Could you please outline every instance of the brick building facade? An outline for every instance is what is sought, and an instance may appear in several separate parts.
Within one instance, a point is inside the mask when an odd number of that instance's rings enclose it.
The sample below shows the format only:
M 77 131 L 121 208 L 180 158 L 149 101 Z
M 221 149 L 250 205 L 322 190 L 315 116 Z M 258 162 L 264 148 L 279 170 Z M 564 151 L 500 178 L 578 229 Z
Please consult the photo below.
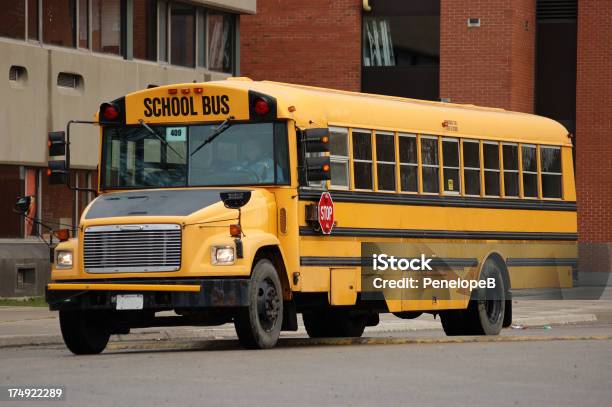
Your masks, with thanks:
M 578 201 L 579 241 L 607 243 L 600 255 L 606 258 L 611 250 L 612 234 L 612 150 L 612 112 L 610 108 L 612 92 L 612 9 L 606 0 L 514 0 L 463 1 L 440 0 L 438 9 L 430 5 L 436 1 L 395 2 L 388 0 L 370 0 L 372 11 L 365 11 L 362 0 L 323 1 L 259 0 L 257 14 L 242 18 L 242 74 L 253 78 L 284 81 L 356 91 L 372 89 L 362 55 L 364 21 L 379 10 L 392 22 L 397 15 L 434 16 L 439 20 L 439 74 L 433 78 L 440 90 L 428 98 L 497 107 L 548 116 L 561 122 L 576 135 L 576 177 Z M 407 80 L 420 87 L 423 68 L 414 63 L 403 70 L 388 68 L 389 75 L 396 75 L 395 84 L 402 96 L 417 97 L 404 85 Z

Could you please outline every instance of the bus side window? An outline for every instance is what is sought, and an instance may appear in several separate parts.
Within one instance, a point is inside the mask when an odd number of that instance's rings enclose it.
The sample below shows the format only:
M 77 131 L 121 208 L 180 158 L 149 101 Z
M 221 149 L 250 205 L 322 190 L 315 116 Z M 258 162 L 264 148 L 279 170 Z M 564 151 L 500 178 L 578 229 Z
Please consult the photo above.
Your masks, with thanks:
M 495 142 L 483 142 L 483 147 L 485 179 L 485 196 L 500 196 L 500 173 L 499 150 L 499 144 Z
M 561 161 L 561 151 L 560 147 L 545 146 L 541 146 L 540 149 L 541 166 L 542 188 L 543 198 L 562 198 L 562 184 Z
M 519 183 L 518 160 L 518 145 L 503 143 L 502 147 L 503 159 L 504 185 L 504 195 L 508 197 L 519 197 Z
M 522 145 L 522 161 L 523 183 L 524 198 L 538 198 L 538 184 L 537 161 L 537 150 L 535 145 Z
M 400 173 L 400 187 L 402 192 L 418 192 L 418 169 L 417 144 L 416 135 L 399 133 L 399 151 Z
M 393 133 L 376 132 L 377 180 L 379 191 L 395 191 L 395 137 Z
M 442 142 L 443 152 L 443 168 L 444 190 L 445 194 L 459 194 L 460 190 L 460 178 L 459 171 L 460 173 L 459 158 L 459 143 L 457 139 L 443 138 Z
M 353 129 L 352 133 L 353 153 L 354 189 L 372 189 L 373 183 L 372 160 L 372 142 L 371 131 Z
M 480 172 L 480 144 L 478 141 L 470 140 L 463 140 L 463 161 L 464 169 L 465 191 L 465 195 L 480 196 L 481 191 Z
M 438 145 L 438 138 L 434 136 L 420 136 L 421 146 L 422 175 L 423 189 L 423 193 L 439 193 L 439 172 Z
M 348 148 L 348 129 L 344 128 L 339 128 L 329 127 L 330 141 L 330 150 L 331 172 L 331 177 L 330 186 L 336 188 L 345 189 L 349 188 Z

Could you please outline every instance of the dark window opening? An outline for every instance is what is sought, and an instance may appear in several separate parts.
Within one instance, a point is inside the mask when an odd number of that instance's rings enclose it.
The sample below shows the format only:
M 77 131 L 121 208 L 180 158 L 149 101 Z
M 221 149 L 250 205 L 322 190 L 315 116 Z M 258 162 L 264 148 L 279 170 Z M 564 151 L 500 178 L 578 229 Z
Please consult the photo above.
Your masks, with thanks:
M 354 185 L 355 189 L 372 189 L 373 183 L 372 160 L 372 146 L 371 133 L 362 132 L 353 130 L 352 134 L 353 148 L 353 157 Z

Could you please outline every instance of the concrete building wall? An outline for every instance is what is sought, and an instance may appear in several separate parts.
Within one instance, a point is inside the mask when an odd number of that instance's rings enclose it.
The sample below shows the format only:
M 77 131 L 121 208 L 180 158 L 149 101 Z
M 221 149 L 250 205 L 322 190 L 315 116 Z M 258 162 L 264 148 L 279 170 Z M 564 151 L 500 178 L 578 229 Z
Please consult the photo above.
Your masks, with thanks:
M 0 150 L 0 163 L 41 166 L 45 166 L 48 158 L 46 145 L 47 131 L 65 129 L 67 121 L 72 119 L 91 120 L 101 102 L 114 99 L 152 84 L 159 85 L 173 83 L 211 80 L 225 78 L 227 74 L 211 72 L 202 69 L 184 68 L 142 61 L 128 61 L 119 57 L 57 47 L 43 46 L 0 38 L 0 72 L 4 75 L 0 82 L 0 130 L 3 146 Z M 78 168 L 95 168 L 98 160 L 98 132 L 96 127 L 75 127 L 71 137 L 71 164 Z M 59 73 L 78 74 L 83 80 L 77 88 L 59 87 L 57 81 Z M 18 81 L 9 81 L 8 74 L 12 65 L 25 68 L 27 75 Z
M 242 16 L 241 21 L 241 74 L 256 80 L 272 80 L 356 91 L 360 91 L 361 49 L 361 16 L 362 0 L 345 0 L 331 1 L 323 0 L 301 1 L 273 0 L 259 0 L 257 6 L 257 14 L 253 16 Z
M 533 113 L 533 105 L 535 42 L 535 0 L 491 0 L 486 2 L 474 1 L 462 2 L 442 0 L 440 18 L 440 96 L 457 103 L 468 103 Z M 468 18 L 480 18 L 481 27 L 468 27 L 467 22 Z

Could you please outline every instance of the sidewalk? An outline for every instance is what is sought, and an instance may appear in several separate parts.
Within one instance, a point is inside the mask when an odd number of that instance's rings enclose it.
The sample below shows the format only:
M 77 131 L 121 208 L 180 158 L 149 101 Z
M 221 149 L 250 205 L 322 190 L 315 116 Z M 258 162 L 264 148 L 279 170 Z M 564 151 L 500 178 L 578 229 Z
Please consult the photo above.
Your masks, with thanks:
M 514 312 L 513 324 L 527 326 L 557 325 L 577 323 L 612 322 L 612 301 L 523 300 L 514 302 Z M 58 314 L 42 307 L 0 307 L 0 347 L 59 344 L 63 343 L 59 327 Z M 190 340 L 236 338 L 232 323 L 216 327 L 173 327 L 134 329 L 130 335 L 115 335 L 110 340 L 115 342 L 124 342 L 138 340 Z M 441 329 L 439 318 L 435 320 L 432 315 L 425 315 L 413 320 L 402 320 L 390 314 L 382 314 L 379 326 L 366 328 L 366 334 L 378 334 L 388 332 L 404 332 Z M 295 337 L 304 337 L 306 333 L 299 317 L 299 327 L 298 332 L 285 332 L 282 336 Z

